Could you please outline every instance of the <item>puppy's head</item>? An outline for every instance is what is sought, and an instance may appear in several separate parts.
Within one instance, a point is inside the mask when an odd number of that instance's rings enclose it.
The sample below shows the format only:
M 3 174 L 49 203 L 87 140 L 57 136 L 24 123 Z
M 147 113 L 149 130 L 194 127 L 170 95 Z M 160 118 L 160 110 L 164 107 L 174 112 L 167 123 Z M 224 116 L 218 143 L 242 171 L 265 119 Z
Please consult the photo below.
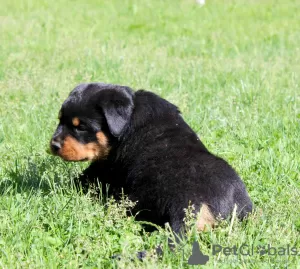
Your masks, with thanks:
M 70 161 L 77 161 L 105 159 L 109 153 L 111 147 L 110 140 L 121 136 L 129 123 L 133 109 L 133 101 L 134 93 L 129 87 L 98 83 L 93 83 L 89 84 L 80 84 L 73 90 L 63 104 L 59 113 L 59 123 L 50 143 L 50 147 L 53 154 L 59 156 L 65 160 Z

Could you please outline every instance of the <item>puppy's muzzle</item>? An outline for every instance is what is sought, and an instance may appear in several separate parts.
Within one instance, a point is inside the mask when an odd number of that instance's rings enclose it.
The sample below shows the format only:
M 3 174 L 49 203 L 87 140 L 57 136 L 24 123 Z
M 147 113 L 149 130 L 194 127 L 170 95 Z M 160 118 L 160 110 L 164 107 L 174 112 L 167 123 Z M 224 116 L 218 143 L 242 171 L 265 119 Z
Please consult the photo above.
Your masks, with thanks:
M 62 142 L 59 138 L 55 137 L 51 140 L 50 147 L 53 154 L 58 154 L 59 151 L 62 147 Z

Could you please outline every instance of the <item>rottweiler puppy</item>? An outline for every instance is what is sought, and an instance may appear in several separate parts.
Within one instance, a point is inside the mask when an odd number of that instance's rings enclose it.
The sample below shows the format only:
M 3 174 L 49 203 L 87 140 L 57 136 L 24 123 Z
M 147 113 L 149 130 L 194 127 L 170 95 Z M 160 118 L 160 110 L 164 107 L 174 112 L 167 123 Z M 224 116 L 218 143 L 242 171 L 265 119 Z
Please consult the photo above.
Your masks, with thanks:
M 233 168 L 223 159 L 214 155 L 205 147 L 196 134 L 183 119 L 177 107 L 166 100 L 149 91 L 139 90 L 134 92 L 130 87 L 99 83 L 79 84 L 70 94 L 63 104 L 59 113 L 59 124 L 50 142 L 51 152 L 67 161 L 91 161 L 90 166 L 85 170 L 80 178 L 82 185 L 86 186 L 99 180 L 103 187 L 109 184 L 109 188 L 103 192 L 113 195 L 117 200 L 124 193 L 131 200 L 137 202 L 134 212 L 139 220 L 149 221 L 158 225 L 163 225 L 168 222 L 175 233 L 179 233 L 183 230 L 185 213 L 184 209 L 193 203 L 197 217 L 195 221 L 198 230 L 202 231 L 208 226 L 214 227 L 218 218 L 226 219 L 233 211 L 236 205 L 238 218 L 243 219 L 252 209 L 252 203 L 248 195 L 244 184 Z

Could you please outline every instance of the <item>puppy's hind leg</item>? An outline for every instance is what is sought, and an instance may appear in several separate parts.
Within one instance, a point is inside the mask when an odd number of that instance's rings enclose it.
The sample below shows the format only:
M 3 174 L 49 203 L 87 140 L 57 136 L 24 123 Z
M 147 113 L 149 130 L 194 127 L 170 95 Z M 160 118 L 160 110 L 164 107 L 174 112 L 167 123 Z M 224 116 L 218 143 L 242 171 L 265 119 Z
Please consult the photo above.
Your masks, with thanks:
M 196 226 L 196 227 L 199 232 L 204 231 L 205 231 L 210 228 L 212 228 L 215 226 L 216 222 L 216 220 L 214 216 L 208 206 L 209 205 L 203 204 L 202 204 L 201 208 L 197 215 Z
M 187 232 L 187 228 L 185 225 L 184 220 L 185 214 L 183 213 L 184 214 L 179 214 L 174 218 L 171 220 L 170 224 L 174 235 L 174 239 L 170 238 L 169 238 L 168 243 L 169 249 L 174 250 L 176 246 L 184 242 L 186 237 Z M 207 204 L 202 204 L 199 210 L 194 211 L 196 218 L 194 224 L 195 222 L 197 232 L 207 231 L 208 230 L 214 227 L 216 223 L 216 219 L 209 208 Z

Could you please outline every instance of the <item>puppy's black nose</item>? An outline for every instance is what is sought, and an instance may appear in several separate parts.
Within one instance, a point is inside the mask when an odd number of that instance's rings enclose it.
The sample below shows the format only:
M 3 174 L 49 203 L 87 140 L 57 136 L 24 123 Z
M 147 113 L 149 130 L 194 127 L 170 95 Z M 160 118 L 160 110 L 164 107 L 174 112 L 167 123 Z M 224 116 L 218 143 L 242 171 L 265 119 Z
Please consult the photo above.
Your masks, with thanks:
M 61 143 L 57 142 L 59 141 L 53 140 L 51 142 L 51 149 L 53 153 L 57 153 L 61 148 Z

